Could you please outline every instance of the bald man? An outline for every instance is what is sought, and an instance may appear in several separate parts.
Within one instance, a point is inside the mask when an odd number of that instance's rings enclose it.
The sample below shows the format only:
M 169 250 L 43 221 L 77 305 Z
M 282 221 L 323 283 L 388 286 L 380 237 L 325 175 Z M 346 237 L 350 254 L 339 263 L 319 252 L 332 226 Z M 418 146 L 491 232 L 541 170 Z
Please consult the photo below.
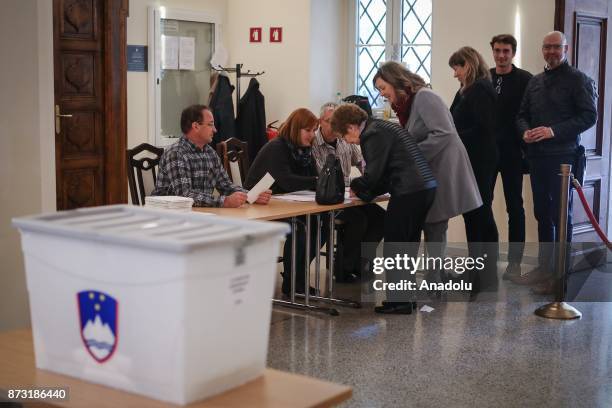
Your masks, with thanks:
M 531 79 L 526 89 L 517 120 L 520 133 L 527 146 L 527 155 L 529 162 L 535 216 L 538 223 L 538 237 L 540 244 L 538 267 L 527 274 L 511 278 L 513 282 L 520 284 L 541 284 L 533 290 L 541 294 L 551 294 L 554 282 L 552 278 L 554 256 L 551 243 L 558 240 L 558 226 L 560 187 L 559 169 L 561 164 L 571 164 L 573 173 L 580 171 L 580 163 L 584 162 L 584 149 L 580 144 L 580 134 L 593 126 L 597 117 L 596 101 L 597 97 L 594 81 L 585 74 L 570 65 L 567 60 L 568 44 L 563 32 L 555 31 L 544 36 L 542 47 L 543 57 L 546 63 L 544 71 Z M 572 194 L 570 193 L 568 207 L 568 240 L 572 239 Z

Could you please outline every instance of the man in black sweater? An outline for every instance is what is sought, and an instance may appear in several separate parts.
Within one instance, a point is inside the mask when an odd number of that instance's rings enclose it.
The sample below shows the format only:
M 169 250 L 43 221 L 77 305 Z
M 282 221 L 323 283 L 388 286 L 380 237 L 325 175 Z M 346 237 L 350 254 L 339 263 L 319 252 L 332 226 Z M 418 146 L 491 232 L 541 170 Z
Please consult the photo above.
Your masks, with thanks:
M 519 276 L 525 241 L 525 215 L 522 196 L 523 174 L 526 169 L 525 160 L 523 152 L 521 136 L 516 125 L 516 119 L 524 93 L 528 83 L 532 76 L 529 72 L 516 67 L 513 62 L 517 47 L 517 40 L 511 34 L 501 34 L 493 37 L 490 43 L 495 63 L 495 68 L 491 68 L 491 75 L 497 96 L 496 123 L 496 139 L 499 151 L 498 170 L 501 175 L 508 218 L 508 239 L 509 243 L 508 266 L 502 278 L 509 279 L 513 276 Z M 492 190 L 494 190 L 496 179 L 494 177 Z
M 552 293 L 552 261 L 554 257 L 552 242 L 558 241 L 558 220 L 560 204 L 560 179 L 558 175 L 561 164 L 571 164 L 573 173 L 579 175 L 582 170 L 580 163 L 584 163 L 584 149 L 580 144 L 580 134 L 593 126 L 597 118 L 597 93 L 594 81 L 582 72 L 567 63 L 567 40 L 563 33 L 555 31 L 544 36 L 542 51 L 546 64 L 545 70 L 531 79 L 526 90 L 519 113 L 517 123 L 527 147 L 533 195 L 535 216 L 538 222 L 539 254 L 539 266 L 527 275 L 512 279 L 513 282 L 523 284 L 542 283 L 535 291 L 539 293 Z M 572 192 L 570 191 L 568 205 L 567 240 L 571 242 L 572 232 Z

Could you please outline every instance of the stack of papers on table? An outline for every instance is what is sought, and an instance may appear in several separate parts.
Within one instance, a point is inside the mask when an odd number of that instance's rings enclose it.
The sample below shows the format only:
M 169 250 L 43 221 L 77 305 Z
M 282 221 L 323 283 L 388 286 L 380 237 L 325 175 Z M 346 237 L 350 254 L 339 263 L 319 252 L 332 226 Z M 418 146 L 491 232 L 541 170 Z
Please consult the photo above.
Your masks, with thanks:
M 191 211 L 194 202 L 192 198 L 179 196 L 146 196 L 145 199 L 145 207 L 163 209 L 168 209 L 182 211 Z

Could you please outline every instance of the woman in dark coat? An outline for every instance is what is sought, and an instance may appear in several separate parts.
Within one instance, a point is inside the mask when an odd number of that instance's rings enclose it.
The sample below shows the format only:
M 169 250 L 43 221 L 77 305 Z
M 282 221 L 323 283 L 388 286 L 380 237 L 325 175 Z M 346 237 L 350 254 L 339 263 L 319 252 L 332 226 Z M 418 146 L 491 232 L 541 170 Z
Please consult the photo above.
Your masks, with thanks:
M 473 294 L 484 288 L 496 290 L 497 283 L 498 232 L 492 210 L 493 190 L 494 180 L 497 175 L 497 161 L 498 155 L 495 134 L 495 122 L 496 94 L 490 79 L 490 72 L 482 56 L 472 47 L 462 47 L 449 58 L 449 65 L 454 71 L 454 75 L 459 81 L 461 86 L 454 99 L 450 109 L 459 135 L 467 151 L 483 203 L 481 207 L 463 214 L 467 239 L 471 257 L 480 257 L 486 255 L 485 270 L 473 277 Z
M 418 247 L 427 213 L 434 200 L 437 183 L 425 158 L 417 146 L 416 141 L 406 130 L 395 124 L 387 121 L 368 119 L 367 113 L 352 103 L 338 107 L 334 112 L 331 122 L 332 129 L 344 138 L 348 143 L 360 144 L 366 165 L 363 175 L 353 180 L 350 185 L 352 192 L 362 200 L 370 201 L 380 194 L 389 193 L 391 197 L 388 204 L 384 224 L 385 257 L 394 257 L 398 252 L 413 257 L 417 255 Z M 412 312 L 414 298 L 409 292 L 400 290 L 387 290 L 387 301 L 374 309 L 378 313 L 408 314 Z M 391 269 L 387 271 L 387 283 L 397 283 L 403 280 L 414 280 L 414 271 Z
M 276 180 L 271 187 L 273 194 L 288 193 L 303 190 L 316 190 L 317 174 L 314 160 L 311 154 L 311 145 L 318 127 L 318 119 L 309 109 L 301 108 L 292 112 L 280 128 L 278 137 L 269 142 L 261 148 L 249 170 L 244 186 L 250 190 L 267 172 Z M 298 221 L 296 248 L 296 293 L 305 293 L 305 230 L 304 225 L 305 217 L 300 217 Z M 283 260 L 283 277 L 282 292 L 286 295 L 291 294 L 291 245 L 293 236 L 289 235 L 284 245 Z M 311 248 L 310 261 L 317 254 L 315 217 L 311 216 Z M 321 237 L 323 245 L 327 236 L 327 222 L 323 221 Z

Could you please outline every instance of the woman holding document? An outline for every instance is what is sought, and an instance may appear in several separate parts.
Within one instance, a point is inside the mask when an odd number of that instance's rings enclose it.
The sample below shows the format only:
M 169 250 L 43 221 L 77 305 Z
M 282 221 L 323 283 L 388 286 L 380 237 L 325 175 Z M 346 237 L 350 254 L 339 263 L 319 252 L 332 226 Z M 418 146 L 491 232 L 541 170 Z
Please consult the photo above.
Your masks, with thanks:
M 314 160 L 311 154 L 311 146 L 319 123 L 317 118 L 309 109 L 301 108 L 291 113 L 288 118 L 279 129 L 279 136 L 264 145 L 257 155 L 249 170 L 245 184 L 245 188 L 252 188 L 268 172 L 274 179 L 274 183 L 271 187 L 273 194 L 289 193 L 304 190 L 316 190 L 317 174 Z M 305 265 L 305 229 L 304 225 L 305 217 L 300 217 L 297 230 L 295 231 L 297 252 L 296 261 L 296 293 L 305 293 L 306 286 L 304 277 Z M 289 235 L 284 245 L 283 262 L 284 273 L 282 291 L 286 296 L 291 293 L 291 282 L 290 278 L 291 262 L 291 245 L 293 237 Z M 316 248 L 316 225 L 311 231 L 311 246 L 310 261 L 320 248 Z M 327 235 L 327 222 L 323 221 L 323 229 L 321 235 L 323 244 Z M 315 216 L 311 221 L 311 225 L 315 225 Z

